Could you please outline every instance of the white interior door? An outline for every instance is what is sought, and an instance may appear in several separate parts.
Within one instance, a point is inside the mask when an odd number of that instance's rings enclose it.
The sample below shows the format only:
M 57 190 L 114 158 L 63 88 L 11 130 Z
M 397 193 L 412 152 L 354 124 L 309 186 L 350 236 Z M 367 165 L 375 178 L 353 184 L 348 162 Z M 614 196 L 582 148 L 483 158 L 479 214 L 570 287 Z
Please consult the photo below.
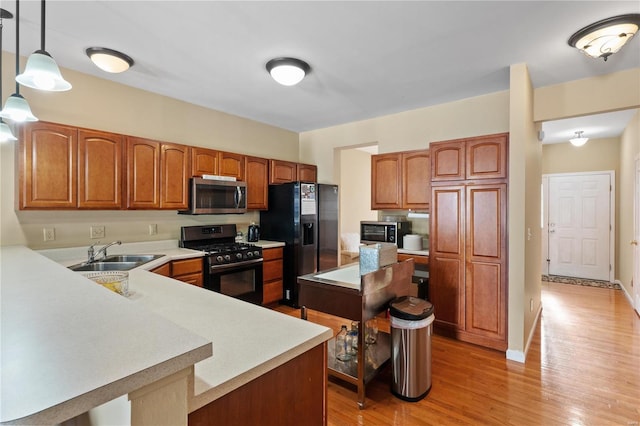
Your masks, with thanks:
M 610 200 L 611 176 L 608 172 L 601 174 L 565 175 L 549 175 L 548 224 L 548 244 L 549 274 L 610 281 L 610 251 L 611 217 Z
M 633 289 L 635 310 L 640 314 L 640 245 L 639 247 L 640 239 L 640 157 L 638 157 L 635 162 L 635 174 L 634 197 L 634 219 L 633 226 L 634 238 L 632 242 L 633 248 Z

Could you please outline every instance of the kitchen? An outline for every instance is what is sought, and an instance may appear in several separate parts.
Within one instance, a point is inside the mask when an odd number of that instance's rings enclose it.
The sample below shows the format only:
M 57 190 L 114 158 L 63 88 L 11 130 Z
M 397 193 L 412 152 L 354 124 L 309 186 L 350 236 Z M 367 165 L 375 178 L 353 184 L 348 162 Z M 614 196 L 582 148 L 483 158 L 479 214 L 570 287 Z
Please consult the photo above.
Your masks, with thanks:
M 528 140 L 538 140 L 532 125 L 510 109 L 519 106 L 533 108 L 526 82 L 528 75 L 525 67 L 513 66 L 510 93 L 503 91 L 405 113 L 373 119 L 371 123 L 353 123 L 336 127 L 298 133 L 197 106 L 70 70 L 64 69 L 65 76 L 78 87 L 90 88 L 90 92 L 78 90 L 56 96 L 55 108 L 51 105 L 50 98 L 28 88 L 22 91 L 42 120 L 174 142 L 236 152 L 259 157 L 272 158 L 276 151 L 280 160 L 318 165 L 319 182 L 340 183 L 343 179 L 336 171 L 337 165 L 334 161 L 334 149 L 378 140 L 380 152 L 388 152 L 424 148 L 427 142 L 508 131 L 513 135 Z M 175 211 L 73 211 L 50 212 L 42 211 L 16 211 L 14 192 L 5 188 L 13 188 L 17 172 L 14 163 L 15 145 L 1 146 L 2 164 L 2 245 L 24 245 L 36 249 L 60 247 L 87 246 L 96 240 L 89 239 L 91 226 L 105 226 L 106 240 L 122 239 L 128 242 L 171 239 L 177 241 L 180 226 L 203 225 L 211 222 L 210 217 L 188 217 L 175 215 Z M 611 75 L 606 83 L 597 78 L 569 83 L 536 91 L 537 101 L 555 105 L 566 104 L 557 100 L 561 92 L 588 93 L 591 88 L 601 88 L 604 94 L 587 112 L 574 100 L 562 112 L 554 105 L 536 113 L 540 119 L 615 108 L 626 108 L 639 104 L 625 88 L 632 86 L 638 79 L 637 69 Z M 524 300 L 510 301 L 509 346 L 516 354 L 524 354 L 529 331 L 534 321 L 534 315 L 520 308 L 531 296 L 539 306 L 533 278 L 524 276 L 524 265 L 530 262 L 527 253 L 536 251 L 517 239 L 510 245 L 511 277 L 510 297 L 519 297 Z M 525 197 L 534 179 L 525 173 L 527 156 L 523 151 L 510 151 L 510 164 L 518 173 L 510 191 L 510 235 L 525 235 L 526 224 L 535 223 L 535 190 Z M 216 223 L 238 223 L 244 230 L 253 222 L 259 223 L 259 213 L 251 212 L 246 214 L 216 217 Z M 12 70 L 4 66 L 2 78 L 4 93 L 11 93 Z M 43 228 L 54 228 L 56 240 L 44 242 L 42 238 Z M 13 63 L 14 55 L 4 50 L 3 57 L 5 65 Z M 149 225 L 157 224 L 157 234 L 150 235 Z M 145 111 L 144 120 L 132 119 L 139 116 L 138 111 Z M 524 210 L 527 203 L 533 203 L 533 208 Z M 101 103 L 91 102 L 96 98 L 103 99 Z M 211 123 L 222 124 L 213 130 Z M 173 117 L 191 117 L 183 121 Z

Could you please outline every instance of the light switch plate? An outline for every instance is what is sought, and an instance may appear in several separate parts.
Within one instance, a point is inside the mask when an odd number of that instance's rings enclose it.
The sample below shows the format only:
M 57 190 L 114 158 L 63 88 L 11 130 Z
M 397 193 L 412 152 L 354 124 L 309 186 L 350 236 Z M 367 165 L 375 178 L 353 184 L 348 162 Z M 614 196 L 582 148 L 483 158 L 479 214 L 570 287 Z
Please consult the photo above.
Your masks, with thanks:
M 91 239 L 95 239 L 104 238 L 105 236 L 105 227 L 103 226 L 91 226 L 90 229 L 90 237 Z

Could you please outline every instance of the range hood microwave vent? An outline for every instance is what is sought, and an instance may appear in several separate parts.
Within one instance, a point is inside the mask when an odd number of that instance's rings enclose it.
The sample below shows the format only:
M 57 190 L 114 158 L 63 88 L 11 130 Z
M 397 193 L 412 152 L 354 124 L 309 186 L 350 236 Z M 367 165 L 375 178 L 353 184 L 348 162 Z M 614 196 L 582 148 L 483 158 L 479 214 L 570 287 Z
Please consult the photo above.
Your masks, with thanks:
M 246 182 L 237 181 L 206 179 L 195 177 L 190 179 L 189 188 L 189 209 L 177 213 L 184 214 L 196 215 L 207 214 L 241 214 L 246 212 Z

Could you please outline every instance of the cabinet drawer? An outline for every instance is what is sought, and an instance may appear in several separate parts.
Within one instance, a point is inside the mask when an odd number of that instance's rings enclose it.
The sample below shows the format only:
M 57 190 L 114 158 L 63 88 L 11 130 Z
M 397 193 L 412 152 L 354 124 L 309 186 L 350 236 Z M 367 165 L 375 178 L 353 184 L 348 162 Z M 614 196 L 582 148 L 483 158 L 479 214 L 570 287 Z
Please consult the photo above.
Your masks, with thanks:
M 404 261 L 413 258 L 415 263 L 418 264 L 429 265 L 429 258 L 430 257 L 421 255 L 403 254 L 399 254 L 397 255 L 398 261 Z
M 203 287 L 203 274 L 201 273 L 193 273 L 195 274 L 190 274 L 179 276 L 175 276 L 174 279 L 190 284 L 195 285 L 201 287 Z
M 266 282 L 278 279 L 282 279 L 283 275 L 283 263 L 282 259 L 278 259 L 270 261 L 263 263 L 263 282 Z
M 282 280 L 276 281 L 264 284 L 263 289 L 263 304 L 267 304 L 280 301 L 283 295 L 283 284 Z
M 177 260 L 172 262 L 172 276 L 177 277 L 175 276 L 190 274 L 199 273 L 201 274 L 203 270 L 202 262 L 203 263 L 202 258 L 195 258 L 193 259 Z
M 270 260 L 283 258 L 283 250 L 282 246 L 277 248 L 263 249 L 263 260 L 266 262 Z

